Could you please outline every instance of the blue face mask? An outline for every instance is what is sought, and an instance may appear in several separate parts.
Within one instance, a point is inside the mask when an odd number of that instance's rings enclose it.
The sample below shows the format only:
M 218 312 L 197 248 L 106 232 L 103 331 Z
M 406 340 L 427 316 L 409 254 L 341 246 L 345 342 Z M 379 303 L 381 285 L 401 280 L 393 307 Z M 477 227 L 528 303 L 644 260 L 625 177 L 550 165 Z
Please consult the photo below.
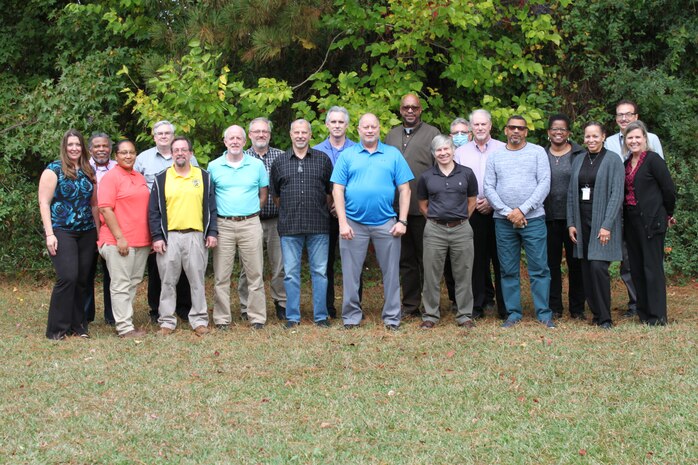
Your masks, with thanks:
M 468 136 L 464 134 L 458 134 L 454 136 L 453 135 L 452 141 L 453 139 L 454 144 L 457 148 L 467 143 L 468 141 Z

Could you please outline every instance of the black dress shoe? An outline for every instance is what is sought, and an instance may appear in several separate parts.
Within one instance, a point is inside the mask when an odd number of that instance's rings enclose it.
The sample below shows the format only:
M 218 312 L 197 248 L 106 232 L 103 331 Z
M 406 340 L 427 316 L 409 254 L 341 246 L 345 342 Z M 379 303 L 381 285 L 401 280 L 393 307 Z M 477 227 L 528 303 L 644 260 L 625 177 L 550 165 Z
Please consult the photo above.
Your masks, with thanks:
M 612 323 L 608 322 L 605 322 L 599 325 L 598 326 L 603 329 L 608 330 L 612 329 Z
M 248 321 L 248 317 L 247 313 L 241 313 L 241 320 L 246 321 Z
M 251 325 L 251 328 L 254 330 L 260 330 L 264 329 L 264 324 L 260 323 L 255 323 Z
M 480 319 L 484 317 L 485 316 L 484 312 L 482 308 L 473 308 L 472 317 L 474 319 Z
M 637 310 L 635 309 L 628 309 L 623 315 L 624 318 L 633 318 L 637 316 Z
M 284 324 L 284 328 L 286 329 L 290 329 L 296 327 L 300 325 L 300 323 L 296 321 L 289 320 Z
M 286 319 L 286 317 L 285 308 L 281 306 L 278 302 L 273 303 L 275 306 L 276 316 L 279 321 L 287 320 Z
M 385 327 L 386 330 L 394 332 L 397 331 L 399 331 L 399 325 L 393 324 L 386 324 Z
M 315 325 L 319 327 L 326 328 L 330 327 L 331 325 L 328 319 L 323 319 L 325 320 L 320 320 L 314 323 Z
M 584 321 L 586 320 L 586 317 L 584 313 L 573 313 L 572 315 L 571 313 L 571 318 L 574 319 Z

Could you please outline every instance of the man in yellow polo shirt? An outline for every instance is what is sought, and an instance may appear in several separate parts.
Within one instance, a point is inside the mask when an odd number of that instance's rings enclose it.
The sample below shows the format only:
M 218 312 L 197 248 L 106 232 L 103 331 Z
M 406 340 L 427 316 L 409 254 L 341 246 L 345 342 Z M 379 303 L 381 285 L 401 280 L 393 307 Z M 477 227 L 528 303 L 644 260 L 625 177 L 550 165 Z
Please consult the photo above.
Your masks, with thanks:
M 176 137 L 172 143 L 173 165 L 156 176 L 151 193 L 149 208 L 149 224 L 159 271 L 162 281 L 159 310 L 160 335 L 168 335 L 175 331 L 177 320 L 175 316 L 176 286 L 183 269 L 189 279 L 192 305 L 188 315 L 189 323 L 198 337 L 208 333 L 208 313 L 205 295 L 204 276 L 208 258 L 208 249 L 217 246 L 217 214 L 214 189 L 207 171 L 191 165 L 192 143 L 185 137 Z

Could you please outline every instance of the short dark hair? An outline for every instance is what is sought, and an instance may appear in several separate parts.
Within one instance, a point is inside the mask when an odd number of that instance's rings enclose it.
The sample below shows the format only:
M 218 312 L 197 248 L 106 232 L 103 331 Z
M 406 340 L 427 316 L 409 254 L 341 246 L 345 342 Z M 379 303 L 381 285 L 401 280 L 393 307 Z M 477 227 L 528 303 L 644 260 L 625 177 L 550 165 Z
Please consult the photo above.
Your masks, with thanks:
M 570 119 L 567 115 L 559 113 L 550 116 L 548 122 L 548 129 L 552 128 L 553 123 L 556 121 L 564 121 L 566 124 L 568 131 L 571 127 L 571 123 Z
M 507 121 L 507 126 L 513 120 L 521 120 L 525 122 L 527 126 L 527 121 L 523 116 L 519 115 L 513 115 L 509 117 Z
M 126 144 L 124 143 L 129 143 L 135 147 L 135 143 L 129 139 L 121 139 L 114 144 L 114 149 L 117 153 L 120 149 L 121 145 Z
M 173 139 L 172 144 L 172 146 L 175 142 L 180 141 L 184 141 L 187 143 L 188 149 L 191 152 L 193 149 L 192 143 L 190 139 L 184 136 L 177 136 Z
M 616 109 L 621 105 L 631 105 L 633 108 L 633 113 L 638 113 L 638 108 L 637 104 L 633 101 L 628 99 L 622 99 L 617 103 L 615 107 Z
M 586 123 L 583 128 L 584 130 L 589 127 L 593 126 L 597 126 L 600 128 L 602 135 L 606 135 L 606 131 L 604 127 L 600 122 L 592 120 Z

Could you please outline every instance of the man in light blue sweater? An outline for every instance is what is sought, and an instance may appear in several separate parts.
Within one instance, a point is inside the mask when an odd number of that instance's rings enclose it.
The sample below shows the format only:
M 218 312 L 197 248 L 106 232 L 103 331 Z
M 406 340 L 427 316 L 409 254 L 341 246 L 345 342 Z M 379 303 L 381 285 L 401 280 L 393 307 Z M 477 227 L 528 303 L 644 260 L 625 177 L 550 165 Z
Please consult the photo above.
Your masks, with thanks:
M 534 306 L 538 320 L 547 327 L 554 328 L 549 302 L 550 273 L 547 263 L 547 244 L 545 218 L 543 203 L 550 190 L 550 170 L 546 152 L 541 146 L 526 142 L 527 122 L 522 116 L 515 115 L 510 117 L 505 128 L 507 143 L 505 147 L 491 155 L 487 160 L 484 183 L 484 194 L 494 210 L 494 216 L 498 258 L 500 262 L 502 291 L 508 317 L 502 326 L 507 328 L 516 325 L 522 318 L 522 308 L 520 298 L 520 264 L 522 243 L 526 253 Z

